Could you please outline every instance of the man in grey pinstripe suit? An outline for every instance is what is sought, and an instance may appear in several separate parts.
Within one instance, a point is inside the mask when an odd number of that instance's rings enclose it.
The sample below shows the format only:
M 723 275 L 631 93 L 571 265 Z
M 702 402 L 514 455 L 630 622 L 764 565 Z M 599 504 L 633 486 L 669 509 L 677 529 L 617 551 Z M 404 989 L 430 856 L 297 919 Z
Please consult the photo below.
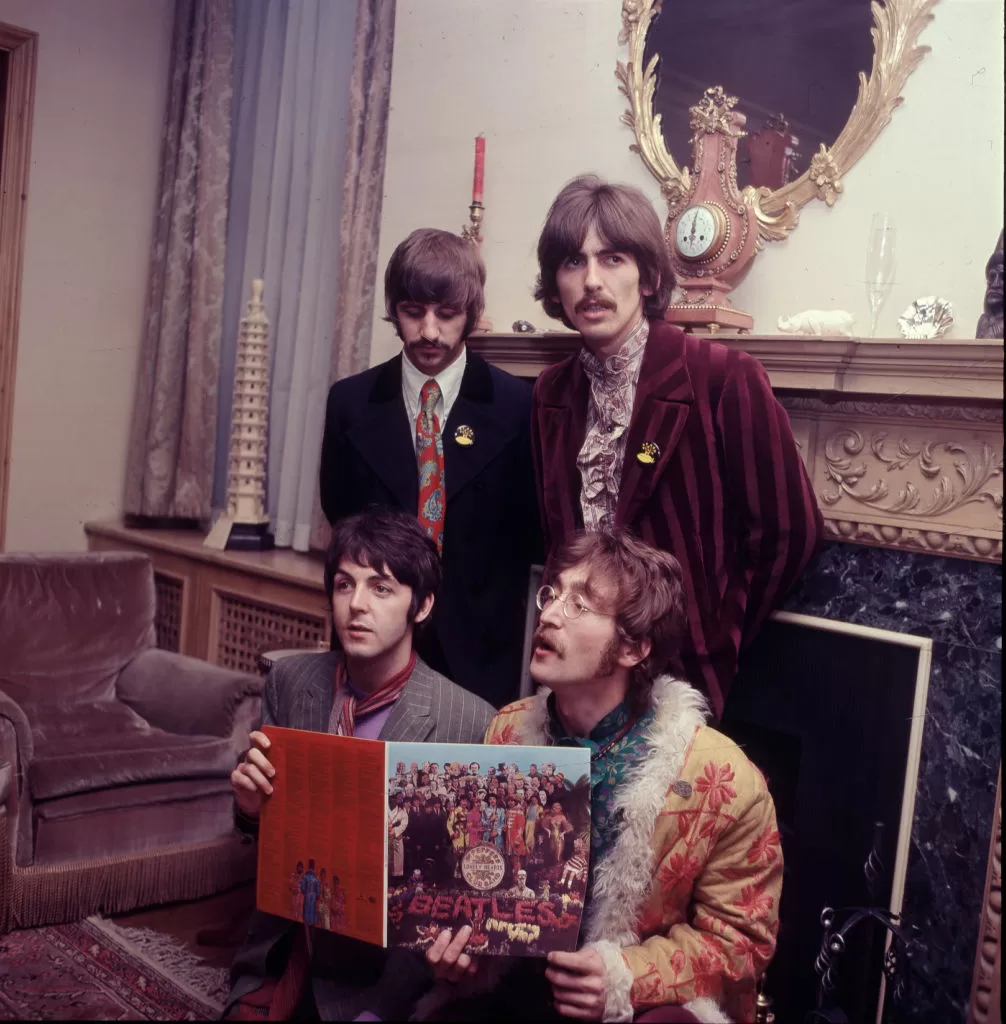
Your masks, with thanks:
M 280 661 L 269 675 L 263 697 L 262 724 L 385 740 L 466 743 L 480 743 L 494 708 L 435 672 L 413 654 L 413 632 L 428 620 L 442 574 L 436 547 L 411 513 L 387 509 L 348 517 L 335 525 L 324 574 L 340 650 L 293 656 Z M 326 931 L 315 931 L 301 1013 L 312 999 L 320 1020 L 403 1019 L 433 980 L 423 957 L 405 950 L 386 950 Z M 299 925 L 256 910 L 245 941 L 233 964 L 226 1018 L 251 1019 L 268 1015 L 271 1000 L 286 998 L 292 972 L 291 949 L 297 949 Z M 267 756 L 269 741 L 262 732 L 251 733 L 251 749 L 232 775 L 238 829 L 254 836 L 262 801 L 271 791 L 275 771 Z

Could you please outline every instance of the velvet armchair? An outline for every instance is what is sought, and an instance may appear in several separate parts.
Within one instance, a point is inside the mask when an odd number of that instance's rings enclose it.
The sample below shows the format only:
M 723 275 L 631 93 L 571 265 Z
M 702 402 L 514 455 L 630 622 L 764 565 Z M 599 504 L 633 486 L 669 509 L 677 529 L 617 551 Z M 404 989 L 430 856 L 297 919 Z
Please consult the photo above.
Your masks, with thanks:
M 147 556 L 129 553 L 59 555 L 0 555 L 0 844 L 0 931 L 77 919 L 97 911 L 111 912 L 212 894 L 255 875 L 254 848 L 234 833 L 229 777 L 259 716 L 263 680 L 155 648 L 153 567 Z

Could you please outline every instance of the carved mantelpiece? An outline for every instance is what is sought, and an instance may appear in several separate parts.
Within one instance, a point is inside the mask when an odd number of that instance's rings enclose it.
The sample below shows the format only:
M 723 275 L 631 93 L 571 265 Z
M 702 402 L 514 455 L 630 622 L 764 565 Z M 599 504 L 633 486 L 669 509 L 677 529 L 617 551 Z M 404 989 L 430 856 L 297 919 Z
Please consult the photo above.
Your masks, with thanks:
M 1003 496 L 1003 346 L 1001 341 L 943 339 L 936 341 L 825 339 L 785 336 L 717 336 L 715 341 L 749 352 L 762 362 L 790 418 L 824 516 L 827 535 L 841 541 L 997 562 L 1002 558 Z M 473 350 L 507 371 L 528 377 L 579 349 L 579 336 L 568 333 L 536 335 L 484 335 L 468 341 Z
M 944 403 L 831 399 L 814 396 L 783 394 L 780 399 L 787 409 L 825 519 L 826 533 L 831 539 L 993 561 L 1002 560 L 1002 409 Z

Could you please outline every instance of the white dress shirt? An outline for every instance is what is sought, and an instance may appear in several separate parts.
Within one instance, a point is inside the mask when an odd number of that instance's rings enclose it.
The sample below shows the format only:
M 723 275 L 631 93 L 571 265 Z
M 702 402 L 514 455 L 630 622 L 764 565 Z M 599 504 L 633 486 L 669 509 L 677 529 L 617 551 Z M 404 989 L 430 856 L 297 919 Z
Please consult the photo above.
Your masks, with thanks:
M 433 409 L 442 433 L 447 420 L 460 391 L 461 383 L 467 360 L 467 348 L 463 347 L 459 356 L 452 363 L 433 378 L 440 387 L 441 395 Z M 403 351 L 402 358 L 402 393 L 412 430 L 413 444 L 416 445 L 415 426 L 420 409 L 420 394 L 424 384 L 431 378 L 413 365 Z

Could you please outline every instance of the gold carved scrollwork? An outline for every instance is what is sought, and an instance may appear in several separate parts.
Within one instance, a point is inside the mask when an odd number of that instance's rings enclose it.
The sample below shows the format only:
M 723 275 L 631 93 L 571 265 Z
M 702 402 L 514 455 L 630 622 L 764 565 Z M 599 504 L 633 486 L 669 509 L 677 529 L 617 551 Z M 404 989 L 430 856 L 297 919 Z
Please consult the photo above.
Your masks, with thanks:
M 819 151 L 812 158 L 808 173 L 809 177 L 815 188 L 815 196 L 830 206 L 834 204 L 844 187 L 841 182 L 838 167 L 831 152 L 822 144 Z
M 883 479 L 876 480 L 868 491 L 862 491 L 859 486 L 868 472 L 867 463 L 853 461 L 865 448 L 865 439 L 860 431 L 845 427 L 834 433 L 825 446 L 826 477 L 836 485 L 834 490 L 821 492 L 820 499 L 832 506 L 844 497 L 886 513 L 932 518 L 973 503 L 991 502 L 1002 519 L 1003 492 L 986 489 L 989 482 L 1002 475 L 1003 460 L 988 443 L 983 442 L 979 454 L 973 454 L 960 444 L 950 441 L 914 443 L 901 438 L 895 456 L 885 450 L 887 432 L 878 432 L 871 438 L 870 449 L 876 459 L 886 466 L 887 471 L 902 470 L 915 461 L 924 478 L 937 482 L 928 502 L 924 502 L 923 495 L 914 483 L 907 481 L 888 504 L 889 487 Z M 956 478 L 946 474 L 934 454 L 941 449 L 951 458 Z
M 913 72 L 930 47 L 915 45 L 919 34 L 933 18 L 932 9 L 938 0 L 872 0 L 874 55 L 870 75 L 860 72 L 858 98 L 845 125 L 832 147 L 822 146 L 803 175 L 776 190 L 747 186 L 741 193 L 744 202 L 754 209 L 760 241 L 783 239 L 798 224 L 800 208 L 812 199 L 821 199 L 832 206 L 843 189 L 842 178 L 873 143 L 903 100 L 900 94 L 909 75 Z M 620 42 L 628 45 L 628 61 L 616 65 L 616 78 L 630 105 L 621 120 L 635 132 L 636 142 L 629 149 L 638 153 L 659 184 L 673 215 L 675 207 L 691 192 L 692 182 L 688 166 L 679 167 L 665 146 L 660 117 L 653 109 L 659 54 L 644 65 L 646 36 L 663 0 L 623 0 Z
M 737 97 L 727 95 L 721 86 L 715 86 L 706 89 L 700 102 L 690 109 L 690 126 L 693 132 L 703 134 L 717 132 L 730 137 L 742 137 L 747 134 L 731 124 L 730 112 L 738 101 Z
M 662 194 L 670 207 L 674 208 L 691 191 L 691 175 L 687 166 L 679 169 L 666 148 L 661 127 L 661 116 L 653 111 L 653 96 L 657 82 L 655 71 L 659 57 L 654 55 L 646 69 L 642 68 L 646 35 L 652 21 L 660 12 L 663 0 L 623 0 L 622 13 L 623 28 L 618 40 L 622 44 L 629 44 L 629 61 L 625 64 L 618 61 L 615 72 L 621 92 L 629 99 L 630 109 L 622 114 L 621 121 L 634 131 L 637 141 L 629 149 L 639 154 L 660 185 Z
M 623 0 L 622 15 L 623 26 L 618 38 L 619 45 L 625 45 L 629 40 L 630 31 L 639 23 L 640 19 L 648 15 L 650 20 L 659 15 L 663 0 Z

